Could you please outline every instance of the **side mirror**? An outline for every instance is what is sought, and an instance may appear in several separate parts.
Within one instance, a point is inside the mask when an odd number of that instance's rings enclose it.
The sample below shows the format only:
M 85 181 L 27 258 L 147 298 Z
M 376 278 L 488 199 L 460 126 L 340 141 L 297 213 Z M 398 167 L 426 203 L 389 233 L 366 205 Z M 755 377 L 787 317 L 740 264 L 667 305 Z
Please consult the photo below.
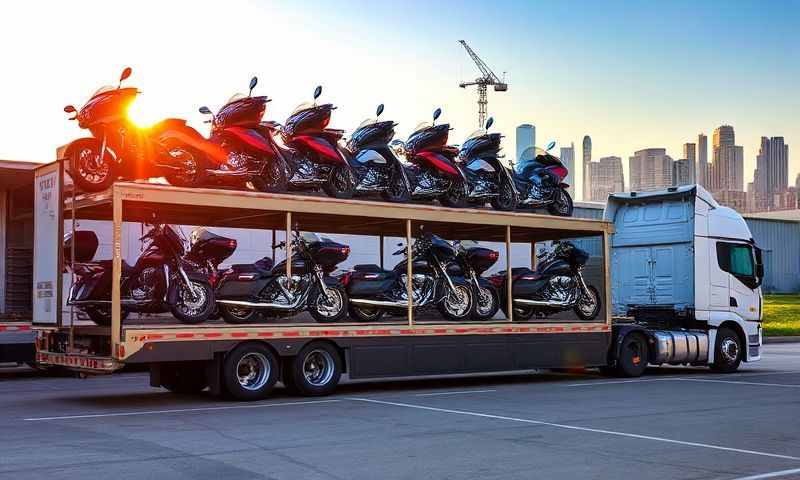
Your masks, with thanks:
M 125 80 L 131 76 L 132 72 L 132 71 L 131 67 L 125 67 L 120 76 L 119 81 L 120 84 Z
M 68 105 L 63 108 L 64 112 L 69 113 L 74 113 L 77 111 L 75 107 L 72 105 Z
M 493 125 L 494 121 L 493 117 L 490 117 L 487 121 L 485 125 L 485 130 L 487 130 Z
M 250 80 L 249 87 L 249 92 L 248 96 L 251 96 L 252 92 L 252 91 L 257 84 L 258 80 L 256 76 L 255 76 Z
M 380 104 L 377 108 L 376 113 L 376 117 L 379 117 L 382 113 L 384 110 L 384 104 Z
M 200 106 L 199 112 L 202 114 L 212 114 L 211 110 L 206 106 L 202 106 L 201 108 Z
M 555 147 L 556 143 L 555 141 L 551 141 L 547 146 L 546 152 L 547 150 L 548 152 Z
M 322 90 L 322 86 L 317 86 L 315 89 L 313 97 L 316 100 L 320 95 L 321 97 Z
M 442 112 L 441 108 L 438 108 L 434 111 L 433 116 L 433 121 L 436 121 L 440 116 Z

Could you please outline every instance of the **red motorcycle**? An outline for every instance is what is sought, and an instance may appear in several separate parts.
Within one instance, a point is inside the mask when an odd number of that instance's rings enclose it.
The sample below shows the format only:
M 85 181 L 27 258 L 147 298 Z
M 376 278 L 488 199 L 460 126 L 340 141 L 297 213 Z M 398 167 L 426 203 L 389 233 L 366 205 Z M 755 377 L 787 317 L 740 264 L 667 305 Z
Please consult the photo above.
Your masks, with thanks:
M 205 170 L 203 166 L 204 158 L 224 158 L 224 154 L 206 143 L 199 133 L 180 119 L 166 119 L 148 128 L 139 128 L 128 118 L 128 110 L 139 93 L 138 89 L 131 87 L 122 88 L 121 83 L 131 75 L 132 71 L 129 66 L 123 70 L 117 87 L 107 86 L 100 88 L 79 111 L 72 104 L 65 107 L 63 111 L 76 114 L 69 120 L 77 120 L 80 127 L 91 131 L 92 137 L 75 140 L 67 146 L 65 156 L 68 160 L 68 172 L 81 190 L 93 192 L 105 190 L 117 179 L 139 179 L 163 176 L 171 184 L 178 186 L 197 186 L 203 183 Z
M 236 94 L 214 115 L 208 107 L 204 106 L 199 109 L 200 113 L 211 115 L 211 133 L 209 151 L 216 151 L 216 147 L 224 151 L 225 159 L 219 165 L 207 167 L 204 174 L 209 183 L 249 188 L 265 192 L 285 192 L 287 187 L 286 165 L 278 153 L 271 137 L 272 131 L 261 122 L 266 106 L 270 99 L 265 96 L 252 97 L 252 91 L 257 83 L 257 77 L 253 77 L 250 82 L 248 95 Z

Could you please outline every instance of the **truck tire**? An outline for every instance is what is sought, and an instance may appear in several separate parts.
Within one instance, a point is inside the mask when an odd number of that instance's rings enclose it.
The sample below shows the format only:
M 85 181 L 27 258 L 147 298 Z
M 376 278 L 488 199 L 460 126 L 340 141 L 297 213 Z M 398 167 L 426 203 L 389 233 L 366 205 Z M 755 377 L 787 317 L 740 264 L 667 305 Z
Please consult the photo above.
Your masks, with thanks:
M 625 336 L 621 343 L 618 357 L 616 361 L 615 374 L 620 377 L 640 377 L 645 371 L 648 364 L 648 347 L 646 339 L 640 334 L 636 333 L 632 333 Z
M 279 377 L 280 365 L 277 358 L 270 348 L 261 343 L 252 342 L 239 345 L 227 354 L 224 361 L 222 374 L 224 388 L 230 396 L 237 400 L 250 401 L 263 399 L 270 394 Z
M 743 357 L 743 348 L 740 337 L 732 330 L 726 327 L 718 328 L 714 352 L 714 361 L 710 368 L 714 371 L 720 373 L 733 373 L 738 369 Z
M 327 342 L 315 341 L 305 346 L 298 355 L 292 358 L 285 375 L 284 380 L 288 388 L 304 396 L 321 396 L 331 394 L 338 384 L 343 369 L 340 354 L 334 346 Z

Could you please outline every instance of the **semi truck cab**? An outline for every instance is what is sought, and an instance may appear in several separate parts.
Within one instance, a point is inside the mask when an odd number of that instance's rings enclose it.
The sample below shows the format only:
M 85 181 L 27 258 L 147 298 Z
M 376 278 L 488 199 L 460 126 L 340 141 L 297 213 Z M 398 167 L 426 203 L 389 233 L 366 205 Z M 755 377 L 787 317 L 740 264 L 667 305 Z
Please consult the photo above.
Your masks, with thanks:
M 648 362 L 652 364 L 707 364 L 720 371 L 734 371 L 741 361 L 760 360 L 763 268 L 761 254 L 744 219 L 735 210 L 719 205 L 702 186 L 692 185 L 651 192 L 632 192 L 611 194 L 603 217 L 614 223 L 615 231 L 611 238 L 612 309 L 615 316 L 627 319 L 618 329 L 623 335 L 637 329 L 648 341 Z

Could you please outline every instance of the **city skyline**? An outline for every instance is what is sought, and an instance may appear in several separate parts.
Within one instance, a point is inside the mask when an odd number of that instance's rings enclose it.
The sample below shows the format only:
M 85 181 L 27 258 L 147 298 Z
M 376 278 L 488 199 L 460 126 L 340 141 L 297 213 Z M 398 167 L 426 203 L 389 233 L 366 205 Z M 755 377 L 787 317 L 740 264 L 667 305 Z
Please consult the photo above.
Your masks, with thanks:
M 489 95 L 489 114 L 496 119 L 493 129 L 512 139 L 517 124 L 534 123 L 542 146 L 554 139 L 559 147 L 579 142 L 586 132 L 593 136 L 595 157 L 626 156 L 645 147 L 663 146 L 675 156 L 690 137 L 724 123 L 735 125 L 744 151 L 745 183 L 750 181 L 762 135 L 782 135 L 788 144 L 800 142 L 800 99 L 795 85 L 800 66 L 786 59 L 797 57 L 800 34 L 794 27 L 800 15 L 797 2 L 742 2 L 730 11 L 723 2 L 712 1 L 701 4 L 680 0 L 666 4 L 595 3 L 555 2 L 444 3 L 433 5 L 412 1 L 401 25 L 376 21 L 397 13 L 390 5 L 343 2 L 333 5 L 305 0 L 295 2 L 234 0 L 222 6 L 211 2 L 140 2 L 135 9 L 124 9 L 125 27 L 99 20 L 123 13 L 122 6 L 92 1 L 69 4 L 36 0 L 0 10 L 8 23 L 0 38 L 6 44 L 26 43 L 26 50 L 8 49 L 3 69 L 14 72 L 0 98 L 10 115 L 0 120 L 2 131 L 14 132 L 0 147 L 0 158 L 46 161 L 54 158 L 55 148 L 81 133 L 60 109 L 67 103 L 81 104 L 99 85 L 113 83 L 124 65 L 134 67 L 130 83 L 144 92 L 135 105 L 152 119 L 178 116 L 207 133 L 197 108 L 205 103 L 214 110 L 234 92 L 243 91 L 253 73 L 261 80 L 255 92 L 272 97 L 266 117 L 282 122 L 295 105 L 310 99 L 315 85 L 324 85 L 323 99 L 338 105 L 330 126 L 351 131 L 381 103 L 386 105 L 385 117 L 398 121 L 397 138 L 404 139 L 420 121 L 428 120 L 435 107 L 443 107 L 442 120 L 452 124 L 451 143 L 461 143 L 474 128 L 475 92 L 458 88 L 458 82 L 475 77 L 477 70 L 456 40 L 465 37 L 498 74 L 507 71 L 508 93 Z M 226 47 L 197 25 L 212 25 L 234 10 L 238 26 L 227 41 L 259 49 L 267 37 L 291 43 L 292 49 L 265 49 L 262 56 Z M 375 82 L 375 77 L 341 69 L 342 59 L 353 65 L 365 63 L 377 72 L 391 72 Z M 93 20 L 94 30 L 74 29 L 54 42 L 44 41 L 45 33 Z M 318 56 L 321 45 L 336 45 L 337 56 Z M 164 53 L 173 42 L 185 46 L 177 56 Z M 186 19 L 180 26 L 163 21 L 173 13 Z M 788 164 L 790 179 L 800 171 L 797 160 Z M 145 34 L 143 26 L 165 32 L 157 37 Z M 95 38 L 114 38 L 114 42 L 95 42 Z M 731 31 L 748 31 L 746 36 L 731 35 Z M 621 28 L 627 32 L 624 41 L 617 35 Z M 752 74 L 769 70 L 769 78 Z M 433 20 L 443 16 L 451 20 L 445 23 Z M 534 18 L 538 29 L 528 28 Z M 38 15 L 44 6 L 50 14 Z

